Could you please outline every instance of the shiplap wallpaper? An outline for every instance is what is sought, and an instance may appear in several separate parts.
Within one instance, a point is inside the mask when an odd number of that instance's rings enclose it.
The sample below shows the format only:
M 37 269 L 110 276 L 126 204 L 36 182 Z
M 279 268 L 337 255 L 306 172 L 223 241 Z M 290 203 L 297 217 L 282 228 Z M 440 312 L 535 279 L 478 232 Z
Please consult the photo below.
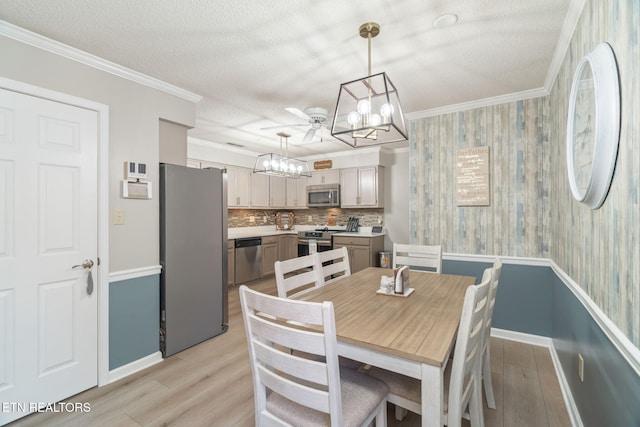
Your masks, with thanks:
M 640 165 L 640 0 L 587 0 L 558 75 L 549 96 L 415 120 L 410 123 L 410 240 L 419 244 L 442 244 L 444 252 L 494 255 L 551 258 L 580 285 L 602 310 L 636 346 L 640 348 Z M 601 209 L 593 210 L 573 200 L 567 178 L 565 144 L 567 107 L 574 72 L 580 59 L 600 42 L 609 42 L 615 52 L 620 74 L 622 119 L 618 160 L 610 192 Z M 490 152 L 491 205 L 487 207 L 456 207 L 455 174 L 456 149 L 488 145 Z
M 551 137 L 550 199 L 551 214 L 549 242 L 550 257 L 579 284 L 610 319 L 619 327 L 636 346 L 640 348 L 640 0 L 588 0 L 577 25 L 570 46 L 550 95 L 549 133 Z M 592 210 L 572 199 L 567 177 L 565 144 L 567 111 L 572 79 L 580 59 L 602 42 L 608 42 L 613 48 L 618 66 L 621 94 L 621 123 L 619 149 L 615 173 L 608 196 L 600 210 Z
M 444 252 L 532 257 L 548 256 L 545 236 L 548 223 L 547 194 L 543 180 L 548 163 L 548 139 L 544 125 L 548 111 L 548 98 L 536 98 L 527 100 L 417 120 L 410 124 L 410 151 L 411 187 L 410 198 L 411 242 L 419 244 L 442 244 Z M 490 180 L 490 207 L 457 207 L 456 202 L 456 150 L 478 146 L 489 146 Z

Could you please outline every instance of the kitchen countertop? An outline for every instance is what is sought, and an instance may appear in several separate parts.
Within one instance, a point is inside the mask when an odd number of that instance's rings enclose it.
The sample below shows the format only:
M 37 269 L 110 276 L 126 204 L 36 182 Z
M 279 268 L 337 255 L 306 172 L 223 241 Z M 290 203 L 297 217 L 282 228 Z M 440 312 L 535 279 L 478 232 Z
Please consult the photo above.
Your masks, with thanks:
M 278 230 L 272 225 L 270 226 L 228 228 L 228 239 L 233 239 L 255 237 L 260 237 L 278 235 L 296 235 L 300 231 L 309 231 L 321 228 L 324 226 L 302 225 L 296 225 L 293 230 Z M 344 232 L 342 231 L 335 234 L 336 235 L 354 237 L 366 237 L 370 238 L 385 235 L 384 228 L 382 233 L 371 233 L 371 227 L 360 227 L 359 232 Z M 331 227 L 335 229 L 340 227 Z

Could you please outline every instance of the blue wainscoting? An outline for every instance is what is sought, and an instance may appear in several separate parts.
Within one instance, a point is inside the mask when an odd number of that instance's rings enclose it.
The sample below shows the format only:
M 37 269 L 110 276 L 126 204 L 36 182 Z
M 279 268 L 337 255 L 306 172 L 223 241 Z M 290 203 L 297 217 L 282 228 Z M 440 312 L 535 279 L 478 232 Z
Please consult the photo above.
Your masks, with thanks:
M 109 369 L 112 370 L 146 357 L 159 351 L 159 304 L 160 299 L 159 290 L 159 275 L 152 275 L 124 280 L 110 283 L 109 294 Z
M 594 320 L 587 310 L 560 278 L 554 275 L 551 300 L 553 319 L 553 344 L 561 364 L 566 379 L 584 425 L 588 427 L 613 426 L 640 426 L 640 377 L 633 369 Z M 584 383 L 578 377 L 578 352 L 584 357 Z
M 510 259 L 508 264 L 504 264 L 494 312 L 493 327 L 500 329 L 551 338 L 565 380 L 573 399 L 583 425 L 587 427 L 616 426 L 640 426 L 640 377 L 621 354 L 581 302 L 549 265 L 521 265 Z M 472 261 L 443 260 L 443 273 L 476 276 L 478 283 L 485 268 L 490 267 L 493 263 Z M 578 379 L 578 352 L 585 360 L 584 383 Z

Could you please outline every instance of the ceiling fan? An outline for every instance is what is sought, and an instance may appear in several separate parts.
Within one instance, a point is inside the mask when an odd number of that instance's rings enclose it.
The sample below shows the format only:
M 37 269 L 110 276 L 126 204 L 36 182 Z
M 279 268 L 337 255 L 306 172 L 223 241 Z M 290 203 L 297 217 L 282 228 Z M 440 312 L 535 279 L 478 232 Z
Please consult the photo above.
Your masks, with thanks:
M 298 124 L 284 125 L 262 128 L 262 130 L 285 127 L 300 126 L 311 126 L 309 130 L 306 133 L 302 141 L 305 142 L 311 141 L 316 131 L 322 128 L 328 126 L 327 121 L 328 113 L 327 109 L 320 107 L 311 107 L 307 108 L 303 111 L 294 107 L 288 107 L 284 109 L 309 123 L 305 124 Z

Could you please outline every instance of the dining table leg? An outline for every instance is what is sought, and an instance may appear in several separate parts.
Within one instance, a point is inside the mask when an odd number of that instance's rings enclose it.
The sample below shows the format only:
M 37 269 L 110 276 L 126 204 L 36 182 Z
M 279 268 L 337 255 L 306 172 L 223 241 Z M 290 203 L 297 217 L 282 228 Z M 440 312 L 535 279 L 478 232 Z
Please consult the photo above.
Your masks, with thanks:
M 421 394 L 422 398 L 421 407 L 422 413 L 421 417 L 422 421 L 422 427 L 440 427 L 444 425 L 444 418 L 443 414 L 444 402 L 444 368 L 437 366 L 425 364 L 423 362 L 421 370 Z

